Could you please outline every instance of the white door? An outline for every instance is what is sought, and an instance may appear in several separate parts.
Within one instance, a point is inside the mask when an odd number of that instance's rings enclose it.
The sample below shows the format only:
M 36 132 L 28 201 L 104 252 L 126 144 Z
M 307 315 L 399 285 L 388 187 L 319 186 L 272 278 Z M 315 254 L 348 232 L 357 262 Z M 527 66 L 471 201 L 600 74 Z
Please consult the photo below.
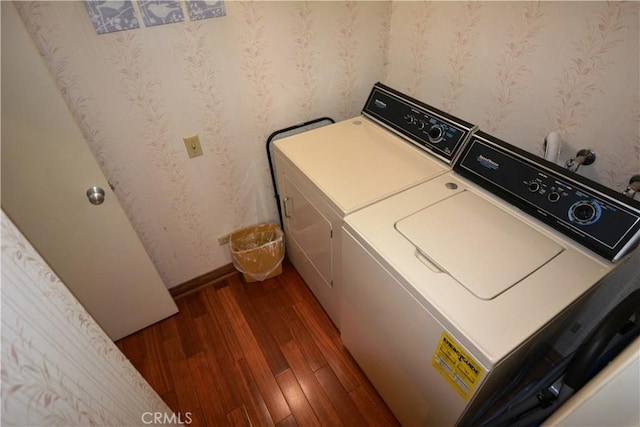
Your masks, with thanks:
M 96 162 L 28 33 L 12 4 L 2 1 L 1 50 L 1 140 L 2 208 L 92 316 L 112 339 L 116 340 L 177 312 L 177 308 Z M 97 205 L 91 204 L 85 192 L 95 185 L 104 191 L 104 203 Z

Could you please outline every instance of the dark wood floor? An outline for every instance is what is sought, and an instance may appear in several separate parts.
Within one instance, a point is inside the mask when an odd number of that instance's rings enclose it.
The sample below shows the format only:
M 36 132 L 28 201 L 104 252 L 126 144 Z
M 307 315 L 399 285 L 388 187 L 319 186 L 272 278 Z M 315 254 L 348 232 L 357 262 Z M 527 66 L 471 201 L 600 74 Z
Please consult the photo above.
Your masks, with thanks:
M 246 283 L 238 273 L 222 281 L 177 299 L 180 313 L 119 341 L 117 345 L 175 413 L 192 419 L 192 426 L 240 425 L 245 426 L 394 426 L 398 423 L 341 343 L 338 331 L 292 266 L 285 259 L 282 275 L 259 283 Z

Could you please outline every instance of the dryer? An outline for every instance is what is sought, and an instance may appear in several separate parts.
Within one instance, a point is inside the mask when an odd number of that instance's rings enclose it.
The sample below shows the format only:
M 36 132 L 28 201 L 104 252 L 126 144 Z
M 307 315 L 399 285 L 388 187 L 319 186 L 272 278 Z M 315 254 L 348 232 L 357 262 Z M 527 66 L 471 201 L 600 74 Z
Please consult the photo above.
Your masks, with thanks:
M 504 385 L 516 372 L 527 354 L 551 340 L 589 293 L 626 259 L 640 237 L 640 204 L 480 131 L 473 134 L 454 166 L 454 170 L 345 217 L 343 243 L 341 336 L 345 345 L 402 424 L 450 426 L 468 421 L 475 409 Z
M 306 132 L 280 139 L 273 144 L 273 154 L 285 234 L 287 241 L 287 254 L 296 269 L 313 292 L 336 326 L 340 328 L 341 228 L 344 217 L 363 208 L 449 171 L 453 162 L 474 130 L 475 126 L 379 83 L 372 88 L 361 115 L 356 117 Z

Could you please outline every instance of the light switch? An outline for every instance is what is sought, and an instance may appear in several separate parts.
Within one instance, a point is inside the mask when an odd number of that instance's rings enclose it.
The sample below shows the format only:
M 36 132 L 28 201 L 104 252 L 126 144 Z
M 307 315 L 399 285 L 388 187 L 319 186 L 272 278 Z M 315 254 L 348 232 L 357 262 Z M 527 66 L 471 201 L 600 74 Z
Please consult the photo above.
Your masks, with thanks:
M 198 135 L 191 135 L 193 136 L 184 137 L 183 140 L 189 156 L 191 158 L 203 155 L 202 147 L 201 147 Z

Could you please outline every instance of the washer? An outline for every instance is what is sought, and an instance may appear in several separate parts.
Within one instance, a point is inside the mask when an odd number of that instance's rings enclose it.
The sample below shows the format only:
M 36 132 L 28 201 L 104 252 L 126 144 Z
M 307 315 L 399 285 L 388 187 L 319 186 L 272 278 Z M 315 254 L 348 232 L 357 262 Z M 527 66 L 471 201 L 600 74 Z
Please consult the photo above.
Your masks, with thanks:
M 454 166 L 454 170 L 345 217 L 343 240 L 341 339 L 402 424 L 448 426 L 469 421 L 479 406 L 517 372 L 526 355 L 549 343 L 590 292 L 618 266 L 626 261 L 640 237 L 640 204 L 479 131 L 473 134 Z
M 317 298 L 336 326 L 340 328 L 341 227 L 345 216 L 364 207 L 438 176 L 450 170 L 452 163 L 474 130 L 474 126 L 381 84 L 377 83 L 373 88 L 360 116 L 278 140 L 274 144 L 273 153 L 288 253 L 290 260 Z

